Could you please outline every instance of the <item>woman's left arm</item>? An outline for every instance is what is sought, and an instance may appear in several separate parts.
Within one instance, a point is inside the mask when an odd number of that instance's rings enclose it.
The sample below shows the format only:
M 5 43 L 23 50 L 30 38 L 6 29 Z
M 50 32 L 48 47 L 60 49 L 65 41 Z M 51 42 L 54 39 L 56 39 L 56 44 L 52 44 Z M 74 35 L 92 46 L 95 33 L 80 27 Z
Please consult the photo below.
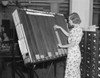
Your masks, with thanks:
M 70 43 L 65 45 L 59 44 L 58 43 L 58 47 L 63 48 L 67 48 L 72 47 L 76 45 L 76 42 L 72 42 Z

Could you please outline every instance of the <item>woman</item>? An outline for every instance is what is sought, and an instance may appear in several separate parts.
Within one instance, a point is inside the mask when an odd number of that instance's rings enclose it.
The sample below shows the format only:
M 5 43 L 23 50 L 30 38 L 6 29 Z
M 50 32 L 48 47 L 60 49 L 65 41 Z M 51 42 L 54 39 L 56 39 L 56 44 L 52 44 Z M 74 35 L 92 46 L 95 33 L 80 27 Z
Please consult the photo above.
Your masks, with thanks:
M 3 37 L 4 37 L 3 41 L 9 41 L 9 39 L 6 33 L 3 33 Z
M 80 73 L 80 68 L 81 58 L 81 54 L 79 44 L 81 40 L 83 34 L 82 30 L 80 26 L 81 20 L 78 14 L 77 13 L 74 13 L 70 14 L 69 18 L 69 22 L 70 26 L 74 26 L 73 27 L 69 32 L 67 32 L 61 27 L 56 25 L 54 26 L 55 30 L 60 29 L 61 29 L 62 32 L 67 36 L 68 36 L 68 41 L 69 43 L 65 45 L 59 44 L 57 45 L 61 48 L 68 48 L 68 53 L 66 63 L 67 63 L 66 66 L 65 74 L 65 78 L 81 78 Z

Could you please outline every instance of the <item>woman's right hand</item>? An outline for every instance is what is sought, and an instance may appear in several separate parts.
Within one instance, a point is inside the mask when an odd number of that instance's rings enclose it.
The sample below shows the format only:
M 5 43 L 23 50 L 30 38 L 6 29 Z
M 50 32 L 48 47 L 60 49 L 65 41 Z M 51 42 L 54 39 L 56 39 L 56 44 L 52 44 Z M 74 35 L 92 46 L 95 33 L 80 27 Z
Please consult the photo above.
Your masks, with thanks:
M 61 27 L 57 25 L 54 25 L 54 29 L 56 30 L 57 29 L 61 29 Z

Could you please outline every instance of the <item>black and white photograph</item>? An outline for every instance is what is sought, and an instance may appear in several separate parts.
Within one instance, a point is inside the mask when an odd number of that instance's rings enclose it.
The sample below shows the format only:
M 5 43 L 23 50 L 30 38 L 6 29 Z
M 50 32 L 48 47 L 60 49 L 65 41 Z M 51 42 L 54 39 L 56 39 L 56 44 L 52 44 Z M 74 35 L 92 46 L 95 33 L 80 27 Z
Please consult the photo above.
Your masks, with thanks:
M 100 78 L 100 0 L 0 0 L 0 78 Z

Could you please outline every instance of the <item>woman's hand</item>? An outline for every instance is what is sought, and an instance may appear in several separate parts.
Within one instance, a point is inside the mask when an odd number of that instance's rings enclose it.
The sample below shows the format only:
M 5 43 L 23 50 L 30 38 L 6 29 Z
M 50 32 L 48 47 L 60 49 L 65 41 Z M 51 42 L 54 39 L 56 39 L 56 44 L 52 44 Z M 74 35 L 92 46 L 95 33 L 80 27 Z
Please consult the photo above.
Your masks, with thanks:
M 58 48 L 62 48 L 64 46 L 62 44 L 58 44 Z
M 54 25 L 54 29 L 56 30 L 57 29 L 61 29 L 61 27 L 57 25 Z
M 69 45 L 71 44 L 61 45 L 63 44 L 58 44 L 58 48 L 62 48 L 65 49 L 71 46 Z

